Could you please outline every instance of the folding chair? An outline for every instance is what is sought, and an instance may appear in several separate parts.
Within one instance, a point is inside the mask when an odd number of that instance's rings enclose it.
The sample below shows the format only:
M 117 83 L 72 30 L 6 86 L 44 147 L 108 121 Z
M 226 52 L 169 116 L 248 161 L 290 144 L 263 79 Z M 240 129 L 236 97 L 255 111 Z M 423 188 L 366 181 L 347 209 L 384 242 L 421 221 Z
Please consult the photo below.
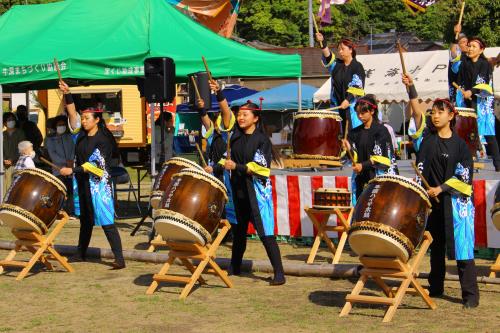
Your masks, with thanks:
M 138 197 L 136 193 L 136 190 L 126 169 L 126 168 L 120 166 L 112 167 L 110 172 L 113 189 L 115 203 L 115 207 L 118 208 L 118 192 L 128 192 L 127 203 L 131 202 L 130 201 L 131 194 L 133 195 L 139 215 L 140 217 L 142 214 Z M 131 217 L 129 216 L 120 216 L 116 213 L 120 210 L 115 208 L 115 214 L 116 218 L 120 218 Z M 129 185 L 126 187 L 118 187 L 118 185 Z

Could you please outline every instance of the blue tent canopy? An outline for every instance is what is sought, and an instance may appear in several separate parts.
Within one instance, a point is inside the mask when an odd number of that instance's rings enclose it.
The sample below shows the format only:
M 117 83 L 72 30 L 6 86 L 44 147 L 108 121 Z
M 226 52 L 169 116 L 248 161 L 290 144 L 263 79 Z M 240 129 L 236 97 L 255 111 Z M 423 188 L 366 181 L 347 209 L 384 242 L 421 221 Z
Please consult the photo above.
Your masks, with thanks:
M 298 85 L 296 82 L 292 82 L 259 92 L 249 96 L 235 100 L 230 103 L 231 106 L 236 105 L 241 105 L 250 100 L 258 105 L 260 103 L 259 99 L 263 97 L 263 110 L 276 110 L 280 111 L 285 110 L 298 110 Z M 318 88 L 306 84 L 302 84 L 302 99 L 301 103 L 303 109 L 313 108 L 313 94 L 316 92 Z
M 229 103 L 234 100 L 239 99 L 243 99 L 247 96 L 253 95 L 259 91 L 251 89 L 235 84 L 231 85 L 228 85 L 223 89 L 224 95 Z M 185 103 L 177 105 L 177 112 L 182 113 L 190 112 L 194 112 L 189 104 Z M 208 111 L 210 112 L 219 111 L 219 106 L 217 101 L 215 95 L 211 95 L 211 107 Z

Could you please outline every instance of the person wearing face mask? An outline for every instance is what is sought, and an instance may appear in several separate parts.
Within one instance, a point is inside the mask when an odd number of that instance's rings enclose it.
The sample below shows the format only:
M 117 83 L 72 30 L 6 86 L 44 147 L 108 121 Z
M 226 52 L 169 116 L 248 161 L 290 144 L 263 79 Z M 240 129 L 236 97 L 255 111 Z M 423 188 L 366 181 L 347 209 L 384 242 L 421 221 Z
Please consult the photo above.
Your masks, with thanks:
M 19 105 L 16 110 L 16 114 L 18 119 L 19 124 L 19 128 L 23 130 L 28 141 L 32 142 L 34 151 L 39 152 L 43 139 L 43 137 L 37 125 L 33 122 L 28 119 L 28 108 L 24 105 Z
M 492 85 L 493 85 L 492 73 L 493 71 L 491 66 L 484 54 L 484 50 L 486 46 L 485 42 L 476 36 L 469 39 L 467 57 L 464 59 L 457 76 L 457 84 L 462 87 L 464 93 L 457 92 L 456 107 L 463 107 L 474 108 L 477 113 L 478 133 L 480 137 L 484 137 L 487 144 L 487 149 L 492 157 L 494 166 L 496 171 L 500 172 L 500 154 L 498 144 L 495 137 L 495 117 L 493 107 L 494 98 Z
M 14 168 L 15 171 L 18 171 L 31 168 L 36 168 L 33 159 L 35 158 L 36 154 L 33 149 L 33 144 L 29 141 L 21 141 L 18 145 L 18 149 L 20 156 Z
M 75 150 L 74 142 L 71 135 L 68 130 L 67 125 L 67 118 L 63 116 L 56 117 L 54 122 L 56 135 L 52 136 L 47 136 L 45 140 L 45 146 L 51 160 L 56 166 L 63 167 L 72 167 L 73 165 Z M 73 184 L 72 177 L 65 177 L 60 174 L 59 169 L 53 168 L 52 173 L 62 181 L 66 185 L 68 197 L 65 208 L 69 215 L 74 215 L 73 194 Z
M 356 60 L 356 54 L 355 45 L 350 39 L 344 38 L 338 43 L 338 59 L 325 43 L 322 49 L 322 64 L 327 67 L 331 76 L 331 91 L 330 98 L 331 107 L 339 107 L 339 114 L 342 119 L 342 128 L 345 128 L 346 121 L 349 121 L 349 128 L 354 128 L 362 124 L 357 115 L 354 107 L 358 98 L 364 96 L 365 72 L 361 63 Z M 321 33 L 316 33 L 316 39 L 321 43 L 325 40 Z
M 11 112 L 6 112 L 3 116 L 4 125 L 6 129 L 3 133 L 3 154 L 5 171 L 4 186 L 4 192 L 5 194 L 11 184 L 14 167 L 19 157 L 18 144 L 26 139 L 25 135 L 23 131 L 17 127 L 16 116 Z

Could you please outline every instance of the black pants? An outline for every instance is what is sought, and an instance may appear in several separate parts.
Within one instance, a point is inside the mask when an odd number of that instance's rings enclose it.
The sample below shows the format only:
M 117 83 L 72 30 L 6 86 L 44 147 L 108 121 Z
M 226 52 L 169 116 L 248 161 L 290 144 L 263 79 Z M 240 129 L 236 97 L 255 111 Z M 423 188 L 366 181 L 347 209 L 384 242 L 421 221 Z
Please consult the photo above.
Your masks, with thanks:
M 231 263 L 234 272 L 239 273 L 244 253 L 246 249 L 247 239 L 247 231 L 249 222 L 252 222 L 264 246 L 269 259 L 273 267 L 275 280 L 284 278 L 284 272 L 281 259 L 280 250 L 276 241 L 275 236 L 265 236 L 264 227 L 261 222 L 260 218 L 255 219 L 252 212 L 249 201 L 247 200 L 238 199 L 234 197 L 235 210 L 238 223 L 232 226 L 233 241 Z
M 429 285 L 429 291 L 432 293 L 442 293 L 444 289 L 444 282 L 446 270 L 446 245 L 444 211 L 444 200 L 441 198 L 441 204 L 433 204 L 433 210 L 428 220 L 427 228 L 433 237 L 433 241 L 430 246 L 431 253 L 430 256 L 431 271 L 428 279 Z M 464 302 L 468 301 L 479 302 L 479 291 L 477 283 L 477 273 L 474 259 L 469 260 L 457 260 L 458 273 L 462 292 L 462 298 Z
M 496 136 L 490 135 L 488 136 L 484 135 L 487 145 L 487 150 L 488 154 L 492 157 L 494 166 L 497 171 L 499 171 L 500 169 L 500 155 L 499 148 Z
M 102 226 L 104 232 L 113 253 L 116 261 L 120 262 L 124 262 L 121 240 L 118 230 L 115 224 L 110 225 Z M 81 224 L 79 237 L 78 250 L 81 256 L 85 258 L 88 247 L 89 246 L 93 229 L 93 221 L 87 220 L 89 219 L 83 220 L 81 218 L 80 222 Z

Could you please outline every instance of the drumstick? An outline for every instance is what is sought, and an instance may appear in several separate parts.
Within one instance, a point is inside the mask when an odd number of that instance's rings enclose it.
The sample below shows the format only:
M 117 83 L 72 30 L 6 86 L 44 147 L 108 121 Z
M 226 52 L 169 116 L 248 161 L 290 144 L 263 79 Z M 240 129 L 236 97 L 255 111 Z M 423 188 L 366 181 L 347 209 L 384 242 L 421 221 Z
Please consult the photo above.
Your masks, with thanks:
M 324 109 L 320 109 L 316 111 L 333 111 L 341 109 L 341 106 L 337 106 L 335 107 Z
M 202 152 L 198 143 L 196 143 L 196 147 L 201 158 L 202 163 L 204 168 L 207 167 L 207 164 L 205 160 Z
M 461 8 L 461 11 L 459 17 L 458 25 L 461 25 L 462 20 L 464 12 L 465 4 L 465 0 L 463 0 Z M 456 40 L 458 39 L 459 33 L 460 32 L 456 32 L 455 39 Z
M 314 15 L 312 18 L 312 22 L 313 21 L 316 32 L 317 33 L 319 33 L 319 29 L 316 21 L 316 17 Z M 319 42 L 321 49 L 323 49 L 323 45 L 322 41 L 319 41 Z
M 61 167 L 58 166 L 49 161 L 43 157 L 40 157 L 40 160 L 46 164 L 59 171 L 61 170 Z
M 62 81 L 62 77 L 58 63 L 57 59 L 55 57 L 54 60 L 54 65 L 58 75 L 59 81 Z
M 430 186 L 417 167 L 414 161 L 412 161 L 412 166 L 414 169 L 417 175 L 422 181 L 422 182 L 427 190 L 428 188 L 429 190 Z M 434 198 L 438 204 L 440 202 L 438 198 L 439 197 L 434 197 Z
M 198 87 L 194 78 L 194 76 L 191 76 L 191 80 L 198 100 L 202 99 L 201 98 Z
M 452 82 L 453 87 L 454 87 L 461 92 L 464 96 L 465 98 L 465 92 L 456 82 Z M 466 98 L 471 100 L 472 98 L 470 97 Z
M 226 156 L 229 161 L 231 158 L 231 152 L 230 141 L 231 135 L 228 131 L 227 135 L 228 135 L 227 139 Z
M 204 64 L 204 66 L 206 70 L 209 80 L 210 81 L 214 80 L 213 79 L 213 78 L 210 71 L 209 70 L 208 65 L 204 56 L 202 56 L 202 60 Z
M 397 47 L 400 58 L 400 60 L 402 68 L 403 74 L 407 74 L 406 68 L 402 51 L 402 48 L 399 39 L 396 42 L 396 47 Z M 409 87 L 407 86 L 406 85 L 406 90 L 409 91 Z

